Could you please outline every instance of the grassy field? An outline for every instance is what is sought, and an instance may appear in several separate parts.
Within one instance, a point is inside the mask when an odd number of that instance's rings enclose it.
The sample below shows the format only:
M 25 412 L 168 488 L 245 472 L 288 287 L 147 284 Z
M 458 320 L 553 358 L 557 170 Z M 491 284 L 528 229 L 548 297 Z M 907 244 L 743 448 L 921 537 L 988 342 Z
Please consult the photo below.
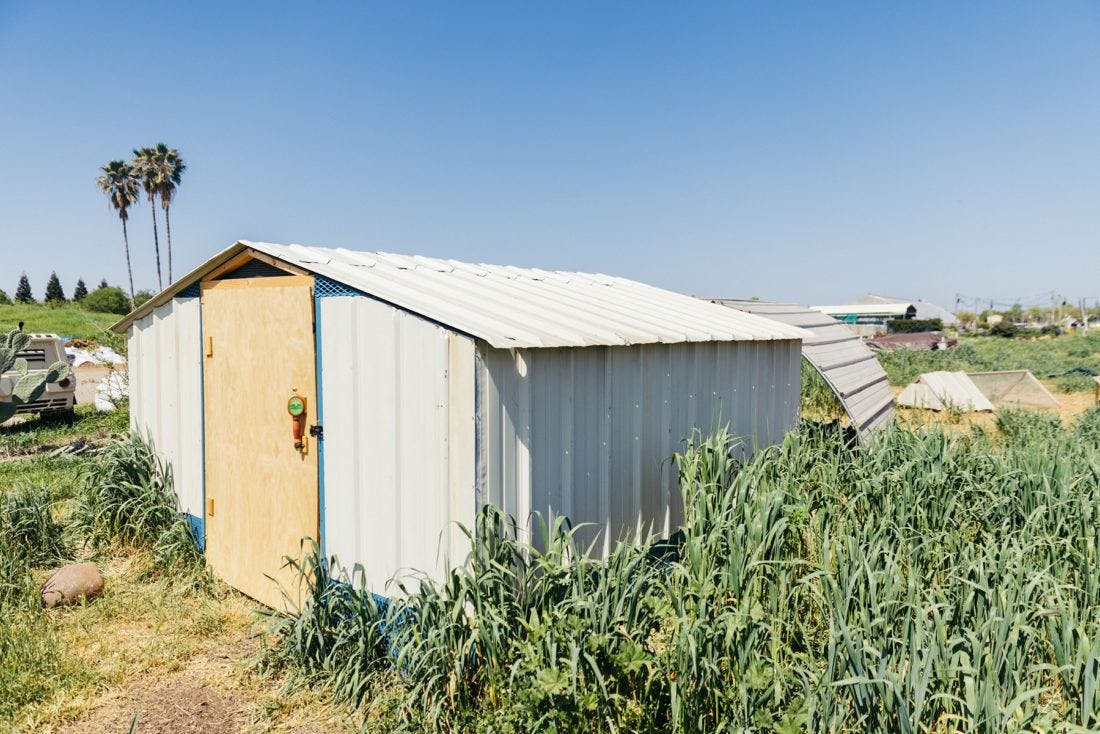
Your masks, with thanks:
M 87 450 L 127 430 L 126 411 L 101 415 L 79 406 L 74 423 L 33 421 L 0 429 L 0 732 L 127 732 L 135 713 L 139 716 L 137 731 L 250 732 L 354 731 L 353 717 L 345 708 L 328 703 L 332 697 L 325 685 L 288 692 L 283 678 L 262 674 L 256 666 L 260 653 L 253 602 L 209 580 L 180 549 L 176 514 L 160 511 L 156 496 L 133 486 L 127 489 L 103 474 L 112 467 L 107 454 Z M 43 611 L 36 593 L 48 570 L 61 562 L 94 561 L 106 576 L 106 595 L 90 604 Z
M 127 429 L 126 413 L 98 414 L 79 407 L 76 421 L 0 427 L 0 732 L 125 732 L 137 714 L 137 731 L 357 731 L 586 732 L 621 731 L 929 732 L 1100 731 L 1100 483 L 1100 408 L 1063 422 L 1057 415 L 1006 411 L 961 433 L 934 425 L 892 432 L 862 451 L 835 429 L 811 423 L 742 467 L 728 459 L 731 436 L 698 437 L 676 459 L 683 489 L 685 528 L 670 544 L 623 546 L 606 560 L 588 559 L 565 524 L 539 528 L 537 548 L 516 544 L 512 520 L 488 509 L 479 515 L 474 550 L 466 564 L 440 583 L 425 583 L 385 604 L 344 584 L 332 584 L 327 563 L 315 557 L 301 562 L 312 592 L 298 615 L 257 616 L 253 603 L 209 578 L 173 505 L 170 485 L 146 449 L 133 442 L 107 442 Z M 42 611 L 36 590 L 51 566 L 71 560 L 94 560 L 105 572 L 108 593 L 87 605 Z M 810 398 L 807 406 L 825 414 L 831 406 Z
M 915 732 L 1096 731 L 1100 726 L 1100 589 L 1095 580 L 1100 544 L 1100 410 L 1092 410 L 1071 427 L 1044 413 L 1001 413 L 996 431 L 954 437 L 939 431 L 894 431 L 866 451 L 847 446 L 837 431 L 809 426 L 741 468 L 728 458 L 729 436 L 699 440 L 677 459 L 684 493 L 685 530 L 672 546 L 622 547 L 605 561 L 587 560 L 566 526 L 545 527 L 538 549 L 514 543 L 510 520 L 490 511 L 481 513 L 472 558 L 441 583 L 429 583 L 383 609 L 371 597 L 327 584 L 322 562 L 309 567 L 315 593 L 298 618 L 286 622 L 268 660 L 278 669 L 298 670 L 305 681 L 326 680 L 381 730 L 514 732 L 645 731 Z M 392 675 L 392 658 L 400 660 L 401 677 Z
M 74 305 L 52 306 L 41 304 L 0 305 L 0 330 L 8 331 L 17 327 L 20 321 L 25 322 L 25 331 L 55 333 L 59 336 L 86 339 L 111 346 L 118 349 L 120 345 L 124 346 L 124 340 L 108 331 L 108 327 L 119 319 L 117 315 L 91 312 Z
M 880 354 L 880 359 L 893 385 L 906 385 L 924 372 L 939 370 L 983 371 L 1025 369 L 1062 392 L 1092 391 L 1094 383 L 1089 373 L 1100 374 L 1100 332 L 1088 336 L 1072 335 L 1031 339 L 1009 339 L 997 337 L 962 337 L 957 348 L 938 351 L 896 350 Z

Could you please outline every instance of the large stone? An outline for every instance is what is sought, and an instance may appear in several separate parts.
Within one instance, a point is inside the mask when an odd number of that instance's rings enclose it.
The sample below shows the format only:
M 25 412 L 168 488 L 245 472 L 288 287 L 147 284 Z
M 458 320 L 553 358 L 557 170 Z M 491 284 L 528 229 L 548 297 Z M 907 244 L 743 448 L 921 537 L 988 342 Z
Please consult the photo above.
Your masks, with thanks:
M 96 598 L 103 593 L 104 579 L 95 565 L 90 563 L 70 564 L 58 569 L 47 579 L 41 590 L 43 605 L 48 608 L 63 605 L 76 603 L 84 599 Z

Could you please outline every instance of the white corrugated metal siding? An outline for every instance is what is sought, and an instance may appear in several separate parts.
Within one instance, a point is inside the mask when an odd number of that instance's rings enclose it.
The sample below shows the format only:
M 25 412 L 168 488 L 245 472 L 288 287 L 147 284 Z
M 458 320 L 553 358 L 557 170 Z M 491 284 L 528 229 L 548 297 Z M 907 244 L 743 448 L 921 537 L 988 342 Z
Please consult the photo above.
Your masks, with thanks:
M 324 511 L 326 553 L 335 555 L 350 575 L 364 573 L 371 590 L 382 594 L 390 577 L 405 568 L 441 576 L 448 558 L 461 563 L 468 550 L 455 522 L 472 527 L 474 515 L 474 349 L 472 340 L 411 314 L 369 298 L 340 296 L 320 299 L 323 419 L 325 428 Z
M 591 540 L 600 529 L 602 550 L 606 552 L 612 542 L 640 530 L 668 535 L 682 520 L 676 472 L 669 459 L 695 427 L 706 432 L 723 423 L 745 440 L 747 447 L 774 445 L 797 422 L 801 366 L 799 341 L 733 342 L 568 349 L 500 350 L 478 342 L 478 504 L 494 503 L 522 521 L 532 512 L 568 515 L 574 522 L 595 524 L 580 537 Z
M 845 325 L 828 315 L 799 305 L 759 301 L 716 299 L 717 303 L 808 330 L 811 334 L 802 341 L 802 355 L 823 377 L 837 395 L 862 440 L 878 429 L 888 426 L 895 418 L 894 399 L 887 375 L 873 352 Z
M 181 510 L 203 519 L 202 408 L 202 378 L 199 298 L 175 298 L 158 307 L 150 314 L 134 322 L 129 332 L 128 349 L 131 428 L 151 437 L 158 452 L 172 467 L 175 490 L 180 500 Z

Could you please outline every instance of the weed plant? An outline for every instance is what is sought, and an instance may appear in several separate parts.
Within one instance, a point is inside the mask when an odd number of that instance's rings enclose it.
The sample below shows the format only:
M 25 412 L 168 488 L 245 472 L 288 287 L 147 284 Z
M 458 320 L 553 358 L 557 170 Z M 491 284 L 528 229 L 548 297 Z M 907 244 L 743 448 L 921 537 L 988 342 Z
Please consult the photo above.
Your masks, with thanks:
M 63 538 L 64 527 L 53 515 L 53 501 L 49 489 L 43 487 L 23 486 L 0 495 L 0 545 L 13 555 L 21 556 L 29 565 L 43 566 L 60 562 L 68 556 L 68 550 Z
M 157 455 L 151 442 L 135 434 L 109 444 L 97 460 L 81 476 L 79 497 L 73 517 L 74 524 L 93 547 L 99 548 L 116 543 L 152 549 L 159 569 L 168 570 L 181 577 L 190 576 L 197 581 L 206 579 L 205 566 L 189 524 L 178 510 L 178 500 L 173 488 L 171 469 Z
M 310 572 L 312 611 L 278 627 L 270 645 L 281 661 L 335 683 L 337 693 L 356 703 L 370 696 L 372 678 L 399 673 L 401 702 L 387 728 L 436 731 L 901 732 L 1095 731 L 1100 725 L 1100 447 L 1075 436 L 1093 417 L 1071 428 L 1012 419 L 1012 430 L 955 436 L 939 431 L 890 431 L 863 450 L 847 445 L 836 428 L 804 427 L 743 464 L 733 460 L 735 439 L 726 432 L 694 437 L 676 458 L 685 511 L 672 556 L 662 557 L 644 542 L 619 546 L 607 559 L 594 559 L 565 521 L 533 519 L 536 544 L 518 543 L 514 521 L 489 506 L 478 514 L 468 561 L 441 579 L 395 588 L 389 605 L 368 602 L 365 592 L 331 591 L 330 575 Z M 384 647 L 394 669 L 385 671 Z

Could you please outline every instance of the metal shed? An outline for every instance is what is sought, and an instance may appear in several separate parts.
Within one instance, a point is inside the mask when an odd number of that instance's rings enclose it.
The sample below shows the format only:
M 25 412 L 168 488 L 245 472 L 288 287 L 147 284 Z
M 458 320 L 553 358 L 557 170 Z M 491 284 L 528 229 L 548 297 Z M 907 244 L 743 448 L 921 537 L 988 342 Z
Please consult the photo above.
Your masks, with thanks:
M 749 300 L 715 299 L 715 303 L 808 330 L 812 334 L 803 339 L 802 354 L 810 365 L 818 371 L 836 394 L 862 441 L 875 431 L 891 424 L 895 416 L 894 399 L 887 375 L 874 354 L 858 336 L 832 317 L 801 305 Z
M 466 556 L 464 538 L 454 523 L 471 524 L 478 507 L 491 502 L 523 521 L 533 512 L 566 514 L 576 523 L 591 523 L 589 534 L 601 550 L 641 529 L 667 535 L 681 522 L 675 471 L 668 459 L 692 430 L 727 424 L 752 447 L 775 443 L 795 424 L 799 408 L 800 329 L 617 277 L 471 264 L 429 258 L 241 241 L 226 249 L 114 326 L 130 338 L 132 428 L 148 433 L 173 468 L 182 511 L 188 514 L 214 571 L 236 588 L 274 607 L 281 599 L 268 575 L 289 586 L 293 577 L 279 567 L 285 555 L 298 555 L 302 537 L 313 537 L 352 574 L 364 573 L 371 589 L 385 594 L 387 580 L 414 569 L 437 577 Z

